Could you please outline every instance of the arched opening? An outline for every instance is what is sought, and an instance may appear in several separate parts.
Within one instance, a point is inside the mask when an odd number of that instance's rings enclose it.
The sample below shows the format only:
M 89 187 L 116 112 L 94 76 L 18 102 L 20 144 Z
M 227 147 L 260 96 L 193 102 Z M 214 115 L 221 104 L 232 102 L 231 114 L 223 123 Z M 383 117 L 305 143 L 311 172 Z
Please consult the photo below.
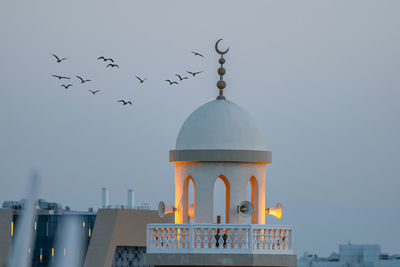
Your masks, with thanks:
M 214 190 L 213 194 L 214 198 L 213 209 L 213 219 L 216 224 L 217 222 L 217 216 L 221 216 L 221 222 L 222 224 L 227 223 L 229 223 L 229 196 L 230 188 L 229 183 L 225 176 L 221 175 L 220 175 L 216 180 L 214 184 Z
M 194 215 L 195 195 L 195 184 L 193 178 L 189 175 L 188 175 L 185 180 L 184 185 L 184 206 L 184 218 L 188 218 L 185 220 L 188 224 L 189 223 L 194 221 Z M 190 218 L 189 213 L 191 204 L 193 204 L 192 212 L 193 218 Z
M 257 180 L 253 175 L 249 180 L 248 184 L 247 185 L 247 196 L 246 200 L 250 201 L 252 203 L 253 207 L 253 212 L 251 216 L 252 217 L 247 218 L 247 223 L 253 223 L 251 224 L 258 223 L 257 219 L 258 207 L 258 184 Z

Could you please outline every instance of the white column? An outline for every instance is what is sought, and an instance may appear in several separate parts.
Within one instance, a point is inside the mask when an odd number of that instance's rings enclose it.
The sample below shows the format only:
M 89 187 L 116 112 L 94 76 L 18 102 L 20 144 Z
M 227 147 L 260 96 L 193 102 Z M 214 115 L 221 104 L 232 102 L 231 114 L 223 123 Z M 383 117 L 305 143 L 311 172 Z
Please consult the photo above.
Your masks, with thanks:
M 185 216 L 185 211 L 187 211 L 187 194 L 185 194 L 184 186 L 185 176 L 185 171 L 181 164 L 176 163 L 178 164 L 175 164 L 175 208 L 176 206 L 177 210 L 175 213 L 175 223 L 178 224 L 184 223 L 188 223 L 187 218 L 187 216 Z
M 245 224 L 246 222 L 246 218 L 241 216 L 237 211 L 237 207 L 241 202 L 246 200 L 247 186 L 248 180 L 239 173 L 235 173 L 231 172 L 230 176 L 226 176 L 230 184 L 230 192 L 229 215 L 229 223 L 238 224 Z
M 213 185 L 214 185 L 211 181 L 210 176 L 205 173 L 203 174 L 197 173 L 197 175 L 193 178 L 195 182 L 196 186 L 195 201 L 195 216 L 194 223 L 213 223 L 213 208 L 214 198 Z
M 254 223 L 257 224 L 265 224 L 265 199 L 266 173 L 266 169 L 265 167 L 260 170 L 261 175 L 255 178 L 257 178 L 258 188 L 258 207 L 256 213 L 257 211 L 257 220 L 255 216 L 254 219 Z

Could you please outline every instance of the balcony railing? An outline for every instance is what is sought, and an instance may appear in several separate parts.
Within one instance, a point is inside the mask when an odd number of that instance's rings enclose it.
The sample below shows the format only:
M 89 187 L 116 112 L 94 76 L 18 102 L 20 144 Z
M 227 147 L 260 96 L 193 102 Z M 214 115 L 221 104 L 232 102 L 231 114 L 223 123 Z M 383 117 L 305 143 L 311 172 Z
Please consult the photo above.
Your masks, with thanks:
M 270 225 L 244 224 L 151 224 L 147 225 L 147 253 L 237 253 L 250 254 L 254 253 L 259 254 L 293 254 L 292 245 L 292 226 Z

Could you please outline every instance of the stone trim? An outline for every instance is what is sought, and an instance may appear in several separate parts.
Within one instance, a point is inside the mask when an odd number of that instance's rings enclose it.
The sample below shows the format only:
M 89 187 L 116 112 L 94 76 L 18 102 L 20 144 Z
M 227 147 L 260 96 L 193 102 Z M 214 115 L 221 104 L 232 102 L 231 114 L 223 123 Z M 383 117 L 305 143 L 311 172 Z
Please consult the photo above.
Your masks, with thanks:
M 169 150 L 169 160 L 171 163 L 178 162 L 249 162 L 270 164 L 272 161 L 272 151 L 242 150 L 236 150 L 214 149 L 209 150 L 205 149 L 203 150 Z

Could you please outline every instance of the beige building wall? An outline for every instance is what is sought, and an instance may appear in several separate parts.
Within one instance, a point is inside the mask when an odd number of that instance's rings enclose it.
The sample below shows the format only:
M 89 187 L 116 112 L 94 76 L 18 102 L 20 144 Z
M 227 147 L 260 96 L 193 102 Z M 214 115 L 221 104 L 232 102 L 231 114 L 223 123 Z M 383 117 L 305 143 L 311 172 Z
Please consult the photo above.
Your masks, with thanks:
M 97 214 L 92 236 L 88 249 L 84 266 L 87 267 L 98 267 L 102 266 L 107 267 L 111 266 L 117 246 L 146 246 L 146 226 L 150 223 L 174 223 L 174 214 L 169 214 L 161 219 L 158 215 L 157 211 L 147 210 L 135 210 L 113 209 L 99 209 Z
M 8 262 L 8 258 L 11 247 L 12 240 L 11 233 L 11 225 L 13 213 L 12 210 L 8 209 L 0 209 L 0 267 L 4 267 L 6 266 Z

